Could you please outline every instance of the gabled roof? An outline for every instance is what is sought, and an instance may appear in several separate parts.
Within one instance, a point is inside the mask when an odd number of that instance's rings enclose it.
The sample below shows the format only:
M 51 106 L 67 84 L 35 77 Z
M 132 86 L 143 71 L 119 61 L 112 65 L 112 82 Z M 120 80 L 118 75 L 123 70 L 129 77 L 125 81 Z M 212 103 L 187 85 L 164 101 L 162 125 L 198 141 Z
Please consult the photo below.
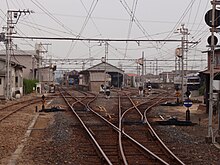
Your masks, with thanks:
M 15 62 L 11 61 L 10 60 L 10 65 L 11 63 L 12 67 L 14 66 L 15 67 L 26 68 L 26 67 Z M 6 59 L 2 58 L 0 58 L 0 61 L 6 62 Z
M 16 49 L 12 51 L 13 56 L 14 55 L 17 55 L 20 56 L 18 55 L 23 56 L 30 56 L 37 55 L 36 52 L 37 51 L 31 50 L 20 50 Z M 6 50 L 0 50 L 0 55 L 3 56 L 1 55 L 6 55 Z
M 122 74 L 125 72 L 123 70 L 112 65 L 108 63 L 104 62 L 103 62 L 101 63 L 100 63 L 91 67 L 86 70 L 89 71 L 105 71 L 106 69 L 106 72 L 117 72 Z

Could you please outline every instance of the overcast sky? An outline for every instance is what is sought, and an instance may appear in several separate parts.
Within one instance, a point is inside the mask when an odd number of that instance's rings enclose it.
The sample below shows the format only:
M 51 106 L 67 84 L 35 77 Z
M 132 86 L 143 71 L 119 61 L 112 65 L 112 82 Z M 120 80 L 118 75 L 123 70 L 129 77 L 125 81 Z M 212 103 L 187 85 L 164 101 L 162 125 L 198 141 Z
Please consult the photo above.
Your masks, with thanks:
M 18 36 L 62 37 L 97 38 L 120 39 L 156 39 L 160 40 L 167 39 L 173 39 L 180 40 L 182 35 L 177 30 L 183 23 L 188 29 L 189 33 L 189 41 L 199 41 L 199 44 L 191 48 L 188 52 L 188 59 L 206 59 L 206 54 L 202 54 L 201 51 L 207 50 L 207 37 L 210 35 L 209 28 L 204 21 L 204 15 L 211 7 L 210 0 L 66 0 L 62 1 L 48 0 L 1 0 L 0 19 L 0 27 L 6 26 L 6 16 L 7 10 L 20 10 L 27 9 L 35 11 L 34 13 L 21 16 L 15 27 Z M 111 61 L 111 59 L 135 59 L 140 57 L 143 51 L 146 59 L 151 60 L 157 59 L 162 60 L 166 59 L 175 60 L 175 49 L 181 45 L 180 42 L 109 42 L 108 51 L 108 56 L 109 62 L 117 66 L 120 61 Z M 47 58 L 69 58 L 73 59 L 94 57 L 96 59 L 101 59 L 105 54 L 105 47 L 103 43 L 83 41 L 74 41 L 34 40 L 14 39 L 13 43 L 17 45 L 19 49 L 34 49 L 36 42 L 49 43 Z M 189 69 L 204 69 L 206 66 L 206 62 L 189 62 Z M 174 62 L 159 62 L 160 67 L 159 71 L 169 70 L 174 68 Z M 133 62 L 122 61 L 122 66 L 135 66 Z M 148 64 L 148 72 L 153 66 L 154 61 Z M 130 19 L 132 14 L 134 14 L 134 18 Z M 4 46 L 1 42 L 1 47 L 3 50 Z

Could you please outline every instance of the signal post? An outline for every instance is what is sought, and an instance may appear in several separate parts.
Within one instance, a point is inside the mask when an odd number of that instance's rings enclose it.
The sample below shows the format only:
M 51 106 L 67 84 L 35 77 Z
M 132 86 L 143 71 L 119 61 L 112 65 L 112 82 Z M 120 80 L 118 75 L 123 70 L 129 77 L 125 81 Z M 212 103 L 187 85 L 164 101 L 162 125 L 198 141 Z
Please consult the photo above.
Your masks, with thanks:
M 219 5 L 220 5 L 220 1 L 214 0 L 212 2 L 211 0 L 212 8 L 212 9 L 208 11 L 205 15 L 205 21 L 208 26 L 210 26 L 211 35 L 208 39 L 209 48 L 210 46 L 211 48 L 211 54 L 209 63 L 210 69 L 209 67 L 210 73 L 210 77 L 209 96 L 209 115 L 208 128 L 208 132 L 207 141 L 214 143 L 215 141 L 215 139 L 212 125 L 213 107 L 213 102 L 214 104 L 213 97 L 213 83 L 214 75 L 215 57 L 215 48 L 218 41 L 217 42 L 217 37 L 215 37 L 214 33 L 218 31 L 220 31 L 216 28 L 220 25 L 220 11 L 218 10 L 216 10 L 216 6 Z

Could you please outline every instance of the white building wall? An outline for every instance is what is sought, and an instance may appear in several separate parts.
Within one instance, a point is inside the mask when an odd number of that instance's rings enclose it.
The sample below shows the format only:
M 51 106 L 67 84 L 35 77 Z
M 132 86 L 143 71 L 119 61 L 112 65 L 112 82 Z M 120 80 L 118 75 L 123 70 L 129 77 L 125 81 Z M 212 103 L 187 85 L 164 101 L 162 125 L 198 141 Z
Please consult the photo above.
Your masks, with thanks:
M 0 77 L 0 96 L 4 96 L 4 92 L 5 78 L 4 77 Z
M 16 68 L 12 65 L 10 68 L 10 72 L 9 73 L 11 78 L 10 81 L 10 88 L 11 92 L 10 94 L 13 98 L 15 95 L 15 91 L 19 90 L 21 95 L 23 95 L 23 76 L 22 74 L 23 72 L 21 68 L 17 67 Z M 5 97 L 6 93 L 6 72 L 5 61 L 0 60 L 0 95 L 1 97 Z M 17 84 L 16 82 L 17 80 Z
M 27 54 L 29 55 L 14 55 L 11 57 L 11 61 L 12 61 L 21 65 L 25 66 L 27 68 L 23 68 L 23 77 L 27 79 L 32 79 L 33 77 L 33 71 L 31 71 L 35 68 L 37 68 L 37 65 L 36 58 L 34 58 L 34 55 L 33 55 Z M 4 60 L 5 56 L 6 55 L 1 54 L 0 53 L 0 58 L 3 58 Z

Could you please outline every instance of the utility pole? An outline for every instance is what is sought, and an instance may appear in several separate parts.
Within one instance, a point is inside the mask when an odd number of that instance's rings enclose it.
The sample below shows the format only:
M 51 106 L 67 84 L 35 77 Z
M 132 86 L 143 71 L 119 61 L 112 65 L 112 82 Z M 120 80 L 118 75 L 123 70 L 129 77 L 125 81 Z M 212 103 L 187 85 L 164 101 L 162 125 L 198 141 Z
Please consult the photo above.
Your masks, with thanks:
M 11 62 L 10 60 L 13 48 L 12 38 L 12 34 L 15 34 L 14 29 L 14 25 L 17 24 L 18 21 L 22 13 L 23 14 L 32 13 L 32 11 L 26 10 L 21 11 L 19 10 L 8 10 L 7 13 L 7 21 L 6 34 L 6 38 L 5 42 L 6 46 L 6 80 L 5 89 L 6 99 L 10 99 L 12 98 L 11 91 L 12 86 L 11 85 L 11 76 L 12 72 L 11 67 Z
M 104 76 L 105 80 L 104 78 L 105 85 L 106 87 L 106 64 L 108 56 L 108 45 L 109 45 L 107 41 L 105 43 L 105 60 L 104 58 L 105 65 L 104 74 L 105 78 Z M 106 89 L 106 88 L 105 87 L 105 89 Z
M 184 99 L 184 95 L 186 91 L 187 86 L 186 81 L 185 79 L 184 81 L 184 78 L 186 74 L 185 72 L 187 71 L 187 55 L 185 54 L 188 50 L 188 38 L 189 32 L 188 34 L 188 29 L 184 27 L 184 24 L 182 24 L 180 29 L 178 29 L 182 35 L 181 40 L 181 71 L 182 69 L 181 74 L 181 100 L 183 103 Z M 184 64 L 184 60 L 186 61 Z M 184 69 L 184 65 L 186 66 Z
M 144 90 L 144 50 L 142 53 L 142 84 Z
M 156 57 L 156 75 L 158 75 L 158 61 Z
M 211 36 L 211 53 L 210 58 L 211 56 L 210 61 L 210 85 L 209 89 L 210 87 L 209 96 L 209 113 L 208 130 L 208 137 L 212 139 L 212 142 L 214 142 L 213 130 L 212 125 L 213 108 L 213 86 L 214 72 L 215 56 L 215 46 L 214 42 L 215 20 L 216 22 L 215 18 L 216 2 L 215 4 L 216 0 L 213 0 L 212 7 L 212 19 Z

